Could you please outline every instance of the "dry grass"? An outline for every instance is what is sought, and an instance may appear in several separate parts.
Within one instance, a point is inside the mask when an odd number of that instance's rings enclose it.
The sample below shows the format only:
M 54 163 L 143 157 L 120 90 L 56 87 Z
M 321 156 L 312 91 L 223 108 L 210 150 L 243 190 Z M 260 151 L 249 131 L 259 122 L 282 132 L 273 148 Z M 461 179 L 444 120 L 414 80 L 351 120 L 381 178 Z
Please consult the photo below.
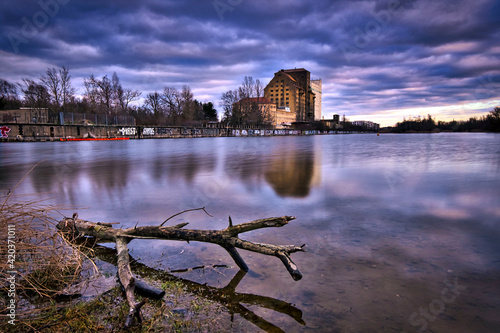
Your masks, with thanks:
M 118 287 L 89 301 L 77 301 L 61 304 L 57 302 L 58 296 L 63 289 L 82 280 L 82 272 L 94 268 L 96 273 L 96 268 L 92 260 L 88 260 L 89 249 L 70 243 L 57 230 L 55 226 L 64 215 L 60 212 L 68 209 L 51 205 L 45 200 L 30 200 L 30 195 L 14 195 L 15 188 L 8 194 L 0 197 L 0 332 L 122 332 L 121 328 L 128 311 L 127 303 Z M 130 332 L 212 332 L 229 331 L 230 321 L 224 311 L 216 305 L 186 293 L 175 298 L 175 304 L 168 305 L 161 301 L 150 301 L 148 308 L 144 311 L 145 317 L 143 324 L 133 328 Z M 11 290 L 7 278 L 11 275 L 10 271 L 15 271 L 16 283 L 16 325 L 8 325 L 7 306 L 11 298 L 8 294 Z M 15 260 L 9 262 L 8 234 L 15 229 L 15 238 L 10 239 L 15 243 Z M 174 307 L 185 309 L 186 316 L 175 314 Z
M 2 256 L 0 263 L 0 275 L 13 270 L 9 268 L 7 256 L 7 237 L 9 225 L 15 225 L 15 238 L 11 239 L 15 242 L 15 254 L 14 269 L 17 273 L 18 289 L 19 294 L 31 295 L 36 294 L 42 297 L 50 297 L 64 286 L 73 282 L 78 275 L 82 262 L 80 254 L 69 246 L 56 232 L 54 215 L 58 213 L 58 208 L 46 205 L 39 201 L 21 201 L 18 197 L 12 205 L 8 200 L 11 196 L 0 197 L 3 203 L 0 209 L 0 234 L 6 239 L 0 240 L 0 252 Z
M 85 257 L 58 234 L 55 226 L 58 218 L 62 217 L 61 208 L 48 204 L 46 200 L 30 200 L 30 195 L 15 195 L 14 192 L 18 185 L 6 195 L 0 197 L 0 309 L 2 325 L 6 320 L 7 306 L 10 301 L 13 290 L 7 278 L 15 275 L 16 321 L 23 318 L 39 312 L 44 308 L 50 306 L 50 300 L 58 296 L 61 290 L 74 283 L 80 278 Z
M 10 195 L 0 198 L 0 235 L 8 235 L 8 225 L 15 225 L 16 236 L 15 240 L 16 248 L 15 269 L 17 273 L 16 280 L 17 306 L 16 325 L 7 324 L 7 294 L 9 287 L 6 282 L 10 269 L 7 263 L 7 236 L 0 240 L 0 310 L 2 314 L 0 318 L 0 332 L 12 333 L 23 332 L 43 333 L 56 332 L 125 332 L 122 327 L 129 309 L 122 291 L 117 287 L 88 301 L 77 300 L 67 303 L 57 303 L 57 296 L 61 290 L 79 281 L 82 271 L 88 269 L 91 263 L 86 254 L 90 249 L 77 247 L 69 243 L 56 230 L 55 225 L 62 216 L 58 207 L 51 206 L 42 201 L 29 201 L 26 196 L 17 197 Z M 162 300 L 158 301 L 150 300 L 143 311 L 145 321 L 140 325 L 136 325 L 126 332 L 228 332 L 230 324 L 229 315 L 224 312 L 221 307 L 185 292 L 180 282 L 172 286 L 163 286 L 175 294 L 176 287 L 180 291 L 168 305 Z M 177 308 L 183 309 L 181 314 L 175 314 Z

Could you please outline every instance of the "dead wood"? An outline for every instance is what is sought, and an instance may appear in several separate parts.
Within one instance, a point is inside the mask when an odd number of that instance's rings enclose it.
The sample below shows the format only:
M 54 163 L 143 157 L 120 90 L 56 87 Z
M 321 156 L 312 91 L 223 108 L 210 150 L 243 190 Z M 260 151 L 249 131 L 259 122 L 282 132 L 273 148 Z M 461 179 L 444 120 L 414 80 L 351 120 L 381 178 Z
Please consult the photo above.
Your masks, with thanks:
M 206 230 L 184 229 L 187 223 L 180 224 L 173 226 L 151 226 L 134 227 L 125 229 L 119 229 L 113 228 L 112 224 L 102 223 L 94 223 L 79 219 L 75 213 L 72 218 L 65 218 L 57 224 L 57 228 L 62 232 L 68 234 L 70 239 L 75 239 L 85 237 L 93 237 L 100 241 L 116 242 L 118 270 L 119 279 L 125 291 L 130 311 L 124 326 L 130 327 L 135 317 L 141 322 L 140 308 L 145 302 L 137 303 L 134 294 L 136 286 L 136 277 L 131 273 L 127 243 L 134 239 L 157 239 L 206 242 L 216 244 L 224 248 L 241 270 L 247 272 L 249 268 L 238 252 L 237 248 L 267 255 L 275 256 L 281 260 L 294 280 L 299 281 L 303 276 L 289 255 L 295 252 L 304 251 L 305 244 L 301 246 L 287 245 L 275 245 L 251 242 L 239 238 L 239 234 L 259 229 L 271 227 L 281 227 L 296 218 L 289 216 L 266 218 L 240 224 L 234 225 L 229 217 L 229 226 L 222 230 Z

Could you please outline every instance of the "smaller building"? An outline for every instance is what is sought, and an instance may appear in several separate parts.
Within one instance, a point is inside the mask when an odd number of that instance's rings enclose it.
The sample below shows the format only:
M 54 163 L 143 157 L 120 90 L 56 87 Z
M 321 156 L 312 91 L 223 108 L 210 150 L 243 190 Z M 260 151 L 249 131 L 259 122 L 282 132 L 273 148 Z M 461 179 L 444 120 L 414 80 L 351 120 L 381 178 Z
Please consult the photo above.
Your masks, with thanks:
M 334 121 L 334 119 L 322 119 L 321 122 L 325 125 L 329 127 L 331 129 L 337 129 L 339 124 L 339 123 Z
M 364 129 L 371 130 L 375 130 L 375 131 L 380 129 L 380 125 L 376 123 L 369 121 L 352 121 L 352 123 L 353 125 L 362 127 Z
M 282 107 L 276 107 L 276 113 L 274 125 L 275 127 L 280 129 L 283 128 L 287 128 L 291 126 L 294 121 L 295 123 L 296 117 L 296 115 L 292 112 L 291 111 L 289 107 L 280 106 Z

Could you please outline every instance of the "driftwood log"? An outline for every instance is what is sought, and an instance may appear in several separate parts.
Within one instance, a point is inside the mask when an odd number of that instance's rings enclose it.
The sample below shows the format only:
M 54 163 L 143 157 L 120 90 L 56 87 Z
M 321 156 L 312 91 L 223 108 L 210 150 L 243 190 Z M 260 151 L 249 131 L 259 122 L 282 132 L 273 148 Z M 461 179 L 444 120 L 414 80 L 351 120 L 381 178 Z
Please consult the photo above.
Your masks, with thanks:
M 267 255 L 275 256 L 281 260 L 294 280 L 300 280 L 303 276 L 289 255 L 295 252 L 304 251 L 305 244 L 301 246 L 287 245 L 275 245 L 251 242 L 239 238 L 239 234 L 258 229 L 272 227 L 281 227 L 296 218 L 289 216 L 266 218 L 240 224 L 234 225 L 229 217 L 229 226 L 222 230 L 206 230 L 184 229 L 187 223 L 170 226 L 150 226 L 135 227 L 124 229 L 113 228 L 113 224 L 107 223 L 94 223 L 78 219 L 76 212 L 72 218 L 65 218 L 57 224 L 57 228 L 71 239 L 76 239 L 84 237 L 92 237 L 99 241 L 109 241 L 116 242 L 118 274 L 120 282 L 124 288 L 130 310 L 125 323 L 125 327 L 130 327 L 136 317 L 138 322 L 142 321 L 140 309 L 145 302 L 136 302 L 134 294 L 138 281 L 131 271 L 127 243 L 134 239 L 157 239 L 206 242 L 216 244 L 224 248 L 241 270 L 247 272 L 249 268 L 238 252 L 237 248 Z

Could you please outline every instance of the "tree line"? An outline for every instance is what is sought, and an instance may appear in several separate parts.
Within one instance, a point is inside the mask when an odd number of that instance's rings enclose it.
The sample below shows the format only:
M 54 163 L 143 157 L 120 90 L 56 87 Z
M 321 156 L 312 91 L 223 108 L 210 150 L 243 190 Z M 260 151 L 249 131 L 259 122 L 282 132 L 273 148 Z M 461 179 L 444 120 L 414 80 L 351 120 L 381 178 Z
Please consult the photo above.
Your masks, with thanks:
M 147 95 L 142 107 L 138 108 L 134 114 L 137 119 L 141 119 L 141 124 L 154 125 L 164 124 L 175 125 L 194 125 L 204 121 L 218 121 L 217 112 L 212 102 L 207 102 L 203 103 L 196 100 L 189 86 L 184 85 L 181 90 L 167 86 L 160 92 L 156 91 Z
M 255 125 L 268 125 L 273 123 L 273 115 L 269 105 L 264 97 L 264 87 L 259 79 L 254 80 L 251 76 L 245 76 L 241 85 L 236 89 L 227 91 L 222 94 L 220 106 L 223 108 L 223 112 L 222 122 L 230 126 Z
M 486 115 L 478 118 L 476 117 L 472 117 L 464 121 L 457 121 L 453 120 L 448 122 L 442 121 L 435 121 L 430 114 L 425 118 L 418 117 L 405 120 L 404 118 L 402 122 L 398 122 L 390 131 L 401 133 L 408 132 L 469 132 L 473 131 L 490 132 L 500 132 L 500 107 L 496 107 Z
M 0 110 L 17 109 L 21 107 L 48 108 L 51 113 L 68 112 L 114 115 L 125 115 L 135 117 L 137 124 L 152 125 L 194 125 L 206 121 L 218 121 L 217 112 L 212 102 L 200 102 L 195 99 L 190 88 L 186 85 L 180 90 L 174 87 L 166 87 L 160 92 L 154 92 L 147 95 L 140 106 L 134 103 L 140 99 L 142 93 L 138 90 L 123 87 L 116 72 L 109 78 L 106 74 L 100 78 L 92 74 L 84 78 L 84 91 L 81 97 L 77 96 L 77 91 L 72 85 L 71 76 L 68 67 L 49 68 L 36 80 L 27 78 L 23 78 L 21 83 L 12 83 L 0 77 Z

